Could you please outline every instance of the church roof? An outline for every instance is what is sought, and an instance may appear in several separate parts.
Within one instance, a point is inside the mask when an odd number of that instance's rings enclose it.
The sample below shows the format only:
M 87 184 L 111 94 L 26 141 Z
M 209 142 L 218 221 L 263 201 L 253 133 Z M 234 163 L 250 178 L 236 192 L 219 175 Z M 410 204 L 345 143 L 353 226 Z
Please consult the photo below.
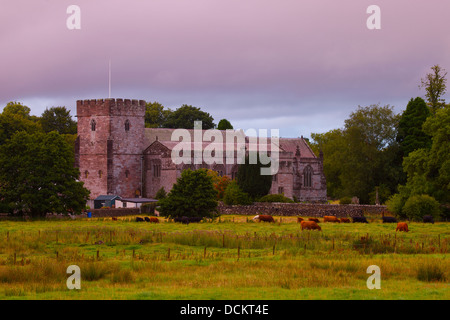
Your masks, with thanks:
M 303 138 L 279 138 L 279 151 L 292 153 L 292 157 L 298 156 L 297 150 L 300 150 L 300 157 L 305 158 L 317 158 L 307 143 Z M 177 129 L 161 128 L 146 128 L 145 133 L 146 145 L 150 145 L 157 140 L 170 150 L 181 143 L 178 141 L 171 141 L 172 133 Z M 221 144 L 222 146 L 222 150 L 233 149 L 237 150 L 236 143 L 227 143 L 226 138 L 226 131 L 215 130 L 222 133 L 222 143 L 218 143 L 207 141 L 202 141 L 202 150 L 209 146 L 209 149 L 218 149 Z M 241 136 L 245 139 L 247 150 L 257 148 L 254 143 L 249 144 L 249 137 L 245 136 L 244 130 L 236 130 L 235 133 L 237 136 Z M 267 138 L 267 151 L 271 151 L 271 138 Z M 195 146 L 192 138 L 191 143 L 190 149 L 193 150 Z M 190 129 L 189 131 L 192 137 L 194 129 Z M 202 130 L 203 134 L 207 130 Z M 182 142 L 184 143 L 188 144 L 190 143 Z

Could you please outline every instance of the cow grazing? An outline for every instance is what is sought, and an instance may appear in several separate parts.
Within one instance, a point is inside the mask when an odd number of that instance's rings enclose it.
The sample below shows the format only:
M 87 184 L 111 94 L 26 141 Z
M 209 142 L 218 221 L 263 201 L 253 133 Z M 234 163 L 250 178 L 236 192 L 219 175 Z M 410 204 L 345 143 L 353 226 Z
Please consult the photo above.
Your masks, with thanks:
M 158 218 L 154 217 L 146 217 L 144 218 L 146 222 L 156 223 L 160 223 L 159 222 Z
M 144 219 L 139 217 L 136 217 L 136 222 L 144 222 Z
M 274 220 L 272 216 L 268 215 L 259 215 L 255 216 L 252 220 L 260 222 L 262 221 L 265 222 L 274 222 Z
M 351 222 L 350 219 L 346 218 L 341 218 L 340 221 L 342 223 L 350 223 Z
M 118 220 L 117 217 L 112 217 L 113 222 L 114 221 L 117 221 Z
M 309 218 L 308 221 L 312 221 L 318 223 L 321 221 L 317 218 Z
M 192 222 L 194 223 L 199 222 L 204 218 L 200 217 L 191 217 L 184 216 L 180 217 L 174 217 L 174 222 L 181 222 L 183 224 L 188 224 Z
M 434 224 L 434 220 L 433 216 L 429 215 L 425 215 L 423 218 L 423 222 L 426 223 L 430 223 Z
M 365 218 L 367 217 L 354 217 L 352 219 L 354 224 L 355 223 L 368 223 L 367 219 Z
M 335 222 L 340 223 L 340 221 L 337 217 L 333 216 L 324 216 L 323 219 L 324 217 L 324 222 Z
M 408 232 L 409 230 L 408 231 L 408 227 L 407 223 L 403 222 L 401 222 L 397 224 L 396 232 L 397 231 L 401 231 Z
M 317 230 L 321 231 L 321 227 L 314 221 L 302 221 L 301 224 L 301 229 L 304 230 L 304 229 L 309 230 Z
M 297 217 L 297 223 L 301 223 L 299 222 L 304 221 L 304 219 L 300 217 Z
M 383 223 L 397 223 L 397 219 L 394 217 L 387 216 L 383 216 L 382 219 Z

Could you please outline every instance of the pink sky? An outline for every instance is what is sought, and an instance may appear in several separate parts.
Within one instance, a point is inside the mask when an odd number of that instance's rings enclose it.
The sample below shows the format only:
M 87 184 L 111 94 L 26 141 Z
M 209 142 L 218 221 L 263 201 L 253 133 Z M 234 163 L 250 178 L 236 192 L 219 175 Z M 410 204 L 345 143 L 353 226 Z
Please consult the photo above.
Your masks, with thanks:
M 402 111 L 411 97 L 424 96 L 424 91 L 419 89 L 420 79 L 437 63 L 450 72 L 450 34 L 448 24 L 450 1 L 444 0 L 305 0 L 150 0 L 98 0 L 92 1 L 4 0 L 0 12 L 0 108 L 10 101 L 21 101 L 31 108 L 33 114 L 39 115 L 48 107 L 64 105 L 75 113 L 76 99 L 108 98 L 108 60 L 112 59 L 112 97 L 157 101 L 173 109 L 185 104 L 197 106 L 212 114 L 217 123 L 221 118 L 228 118 L 236 128 L 279 129 L 282 136 L 308 136 L 312 132 L 322 132 L 342 126 L 348 115 L 358 107 L 377 103 L 395 106 L 396 113 Z M 381 30 L 367 30 L 367 7 L 373 3 L 381 7 Z M 77 4 L 81 10 L 81 30 L 67 30 L 67 6 Z

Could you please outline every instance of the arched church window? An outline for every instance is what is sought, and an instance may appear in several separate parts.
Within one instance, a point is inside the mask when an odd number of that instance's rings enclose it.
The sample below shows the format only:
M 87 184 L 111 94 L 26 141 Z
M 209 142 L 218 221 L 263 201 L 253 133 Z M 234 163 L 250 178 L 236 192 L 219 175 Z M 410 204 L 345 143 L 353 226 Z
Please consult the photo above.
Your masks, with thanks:
M 96 122 L 93 118 L 91 121 L 91 131 L 96 131 Z
M 312 185 L 312 179 L 313 171 L 311 167 L 309 166 L 307 166 L 304 170 L 304 187 L 311 187 Z
M 128 178 L 130 173 L 129 170 L 126 170 L 125 173 L 126 178 Z
M 129 120 L 126 120 L 125 123 L 125 131 L 129 131 L 130 129 L 130 124 Z
M 84 172 L 85 178 L 88 178 L 89 174 L 89 171 L 87 170 Z
M 102 170 L 99 170 L 98 172 L 99 178 L 102 178 L 102 174 L 103 174 Z

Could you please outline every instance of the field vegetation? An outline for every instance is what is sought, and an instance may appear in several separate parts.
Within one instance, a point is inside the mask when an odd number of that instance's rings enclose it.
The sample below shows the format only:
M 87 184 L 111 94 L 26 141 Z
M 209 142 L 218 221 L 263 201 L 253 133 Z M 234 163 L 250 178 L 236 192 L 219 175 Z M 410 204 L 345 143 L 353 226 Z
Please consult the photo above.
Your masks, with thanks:
M 450 224 L 442 222 L 431 224 L 411 222 L 408 233 L 395 232 L 396 224 L 383 224 L 378 216 L 369 218 L 369 224 L 320 223 L 322 231 L 301 231 L 295 217 L 276 217 L 276 223 L 254 223 L 250 217 L 229 215 L 210 221 L 185 225 L 160 218 L 160 223 L 135 222 L 135 217 L 123 217 L 114 222 L 111 218 L 101 218 L 66 220 L 0 221 L 0 299 L 284 299 L 450 299 L 449 270 Z M 78 265 L 81 270 L 81 290 L 69 290 L 66 285 L 68 265 Z M 378 265 L 381 271 L 381 289 L 368 290 L 366 283 L 369 276 L 366 271 L 370 265 Z

